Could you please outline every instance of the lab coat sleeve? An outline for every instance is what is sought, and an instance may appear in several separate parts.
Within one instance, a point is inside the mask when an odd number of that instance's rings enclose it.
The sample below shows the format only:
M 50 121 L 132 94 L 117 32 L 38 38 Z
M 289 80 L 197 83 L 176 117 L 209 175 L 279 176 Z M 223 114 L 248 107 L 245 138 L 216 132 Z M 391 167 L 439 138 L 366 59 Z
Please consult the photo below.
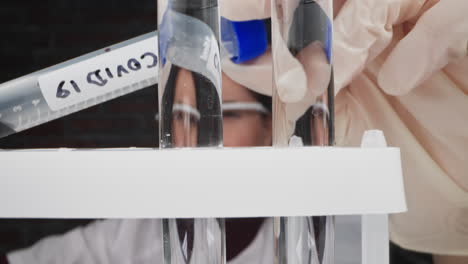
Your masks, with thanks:
M 75 229 L 63 235 L 50 237 L 42 240 L 30 248 L 17 251 L 11 253 L 7 256 L 10 264 L 20 264 L 35 263 L 40 264 L 95 263 L 104 264 L 127 263 L 148 263 L 161 255 L 160 227 L 157 221 L 121 220 L 107 220 L 95 222 L 85 227 Z

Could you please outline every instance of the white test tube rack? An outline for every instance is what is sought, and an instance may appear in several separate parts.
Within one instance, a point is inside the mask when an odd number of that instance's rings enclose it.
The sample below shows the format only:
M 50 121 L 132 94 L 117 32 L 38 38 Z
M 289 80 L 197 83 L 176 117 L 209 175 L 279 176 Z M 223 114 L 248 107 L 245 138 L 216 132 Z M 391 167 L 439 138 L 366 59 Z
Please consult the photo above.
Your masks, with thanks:
M 363 264 L 389 264 L 388 214 L 406 211 L 400 154 L 399 148 L 330 148 L 313 147 L 291 148 L 264 148 L 191 149 L 177 150 L 133 149 L 73 150 L 68 149 L 0 151 L 0 218 L 146 218 L 257 217 L 331 215 L 362 215 L 362 252 L 361 259 Z

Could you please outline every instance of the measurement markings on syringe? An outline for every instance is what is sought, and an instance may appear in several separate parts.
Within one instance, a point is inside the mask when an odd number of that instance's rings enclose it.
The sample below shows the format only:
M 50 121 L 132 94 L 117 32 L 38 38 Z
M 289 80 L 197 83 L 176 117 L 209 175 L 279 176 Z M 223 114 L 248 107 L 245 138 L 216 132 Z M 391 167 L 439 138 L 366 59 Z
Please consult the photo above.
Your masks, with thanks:
M 127 93 L 152 85 L 157 83 L 157 78 L 154 77 L 132 85 L 132 87 L 127 86 L 120 89 L 111 91 L 101 96 L 84 101 L 78 103 L 65 108 L 63 108 L 58 111 L 48 110 L 50 109 L 41 107 L 41 99 L 36 99 L 32 100 L 28 103 L 14 106 L 8 110 L 6 110 L 16 114 L 15 118 L 6 120 L 10 127 L 18 132 L 38 125 L 84 109 L 115 98 Z M 5 117 L 4 113 L 0 113 L 0 120 Z M 24 113 L 23 113 L 25 109 L 30 109 Z M 32 105 L 34 110 L 31 110 Z M 7 116 L 9 116 L 8 112 Z
M 53 111 L 57 111 L 79 103 L 95 99 L 99 101 L 103 95 L 116 91 L 128 86 L 134 86 L 135 83 L 139 84 L 143 81 L 156 77 L 158 73 L 157 38 L 153 37 L 125 47 L 108 52 L 76 64 L 52 72 L 39 77 L 39 85 L 48 105 Z

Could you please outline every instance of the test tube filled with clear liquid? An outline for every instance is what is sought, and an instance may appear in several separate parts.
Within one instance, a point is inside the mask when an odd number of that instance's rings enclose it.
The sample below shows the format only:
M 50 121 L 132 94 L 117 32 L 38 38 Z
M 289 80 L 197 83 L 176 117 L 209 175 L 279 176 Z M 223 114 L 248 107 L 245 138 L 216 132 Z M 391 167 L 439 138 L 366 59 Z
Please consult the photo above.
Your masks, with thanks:
M 219 17 L 217 0 L 158 0 L 158 21 L 160 56 L 160 69 L 159 96 L 160 148 L 222 147 L 223 143 L 221 96 L 221 78 L 219 36 Z M 166 264 L 225 264 L 225 239 L 224 220 L 211 218 L 209 219 L 163 219 L 164 257 Z
M 271 0 L 272 10 L 273 78 L 273 144 L 280 147 L 295 146 L 330 146 L 334 144 L 333 111 L 333 72 L 331 60 L 332 22 L 332 0 Z M 319 217 L 283 217 L 275 219 L 275 238 L 276 258 L 277 264 L 329 264 L 334 263 L 334 216 L 321 216 Z M 285 95 L 287 90 L 304 93 L 302 98 L 289 98 Z M 310 172 L 312 178 L 315 172 Z M 311 192 L 315 191 L 311 185 Z

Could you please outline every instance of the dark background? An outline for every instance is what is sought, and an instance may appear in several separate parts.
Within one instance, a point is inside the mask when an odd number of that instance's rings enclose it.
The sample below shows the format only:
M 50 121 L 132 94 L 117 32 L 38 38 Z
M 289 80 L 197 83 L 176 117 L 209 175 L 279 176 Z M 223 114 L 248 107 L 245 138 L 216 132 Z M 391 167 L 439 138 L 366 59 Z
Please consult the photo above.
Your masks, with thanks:
M 129 39 L 156 29 L 156 0 L 127 1 L 123 0 L 46 0 L 42 1 L 24 0 L 0 0 L 0 83 L 5 82 L 115 43 Z M 0 148 L 8 149 L 27 148 L 56 148 L 61 147 L 80 148 L 143 147 L 158 147 L 158 131 L 154 117 L 157 112 L 157 102 L 156 87 L 153 86 L 105 103 L 0 140 Z M 0 223 L 0 255 L 12 250 L 29 246 L 41 238 L 53 234 L 59 234 L 77 226 L 86 224 L 92 220 L 27 219 L 2 219 Z M 392 263 L 404 264 L 417 263 L 431 263 L 430 256 L 410 253 L 392 245 L 391 249 Z
M 0 0 L 0 84 L 33 72 L 119 42 L 156 30 L 156 0 L 140 1 L 108 0 L 46 0 L 42 1 L 8 0 Z M 0 148 L 9 149 L 70 147 L 69 148 L 150 147 L 158 147 L 158 131 L 154 117 L 157 112 L 157 104 L 156 85 L 134 93 L 28 130 L 0 139 Z M 29 246 L 41 238 L 51 234 L 58 234 L 80 225 L 85 224 L 92 220 L 26 219 L 2 219 L 0 223 L 0 255 L 15 249 Z
M 0 4 L 0 84 L 10 80 L 116 43 L 156 30 L 156 0 L 130 2 L 122 0 L 48 0 L 44 1 L 2 0 Z M 154 86 L 135 93 L 29 130 L 0 140 L 0 148 L 53 148 L 57 147 L 84 148 L 98 148 L 135 146 L 140 147 L 156 147 L 158 139 L 156 123 L 154 119 L 157 109 L 156 87 Z

